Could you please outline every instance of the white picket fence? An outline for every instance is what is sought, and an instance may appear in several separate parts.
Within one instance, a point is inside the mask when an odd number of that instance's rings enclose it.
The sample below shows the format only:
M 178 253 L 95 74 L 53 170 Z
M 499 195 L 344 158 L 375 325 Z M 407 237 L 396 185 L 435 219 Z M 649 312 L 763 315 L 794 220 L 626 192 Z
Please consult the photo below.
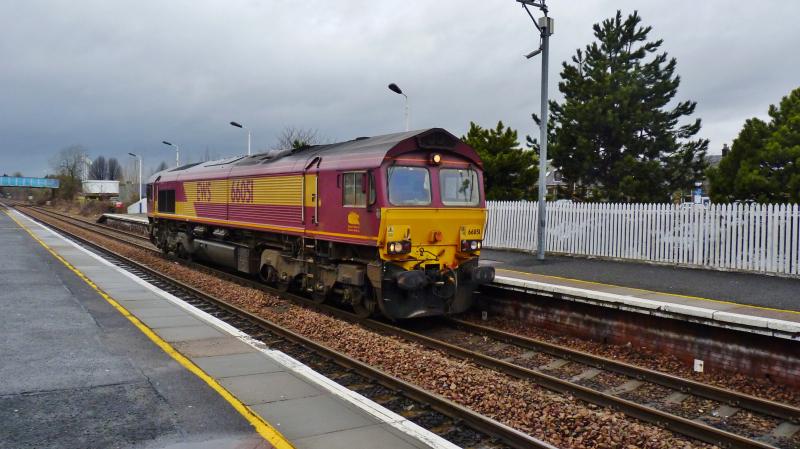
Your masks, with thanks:
M 546 250 L 552 253 L 645 261 L 720 269 L 791 275 L 800 275 L 800 209 L 799 205 L 713 204 L 707 207 L 690 205 L 653 204 L 571 203 L 561 204 L 547 203 L 547 219 Z M 488 218 L 484 246 L 488 248 L 536 251 L 537 203 L 524 201 L 488 201 Z

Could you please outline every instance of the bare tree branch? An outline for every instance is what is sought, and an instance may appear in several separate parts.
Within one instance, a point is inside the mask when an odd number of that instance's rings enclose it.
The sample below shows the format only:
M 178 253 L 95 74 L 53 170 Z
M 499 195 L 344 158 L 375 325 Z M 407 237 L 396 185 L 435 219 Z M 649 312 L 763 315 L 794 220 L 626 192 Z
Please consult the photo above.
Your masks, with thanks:
M 110 180 L 118 180 L 116 181 L 122 180 L 123 176 L 122 166 L 116 158 L 109 158 L 107 165 L 107 179 Z
M 292 126 L 286 126 L 279 135 L 276 143 L 273 149 L 279 150 L 284 149 L 297 148 L 314 145 L 320 143 L 321 139 L 316 129 L 300 128 Z
M 84 169 L 84 166 L 87 155 L 87 150 L 82 145 L 71 145 L 60 150 L 56 155 L 52 157 L 50 163 L 55 172 L 60 175 L 75 179 L 80 179 Z
M 82 176 L 84 172 L 87 155 L 86 149 L 80 145 L 72 145 L 62 149 L 55 155 L 51 159 L 50 163 L 60 181 L 60 187 L 57 194 L 62 198 L 72 200 L 80 189 Z
M 89 178 L 93 180 L 105 180 L 108 175 L 108 165 L 106 159 L 102 156 L 97 156 L 92 163 L 89 170 Z

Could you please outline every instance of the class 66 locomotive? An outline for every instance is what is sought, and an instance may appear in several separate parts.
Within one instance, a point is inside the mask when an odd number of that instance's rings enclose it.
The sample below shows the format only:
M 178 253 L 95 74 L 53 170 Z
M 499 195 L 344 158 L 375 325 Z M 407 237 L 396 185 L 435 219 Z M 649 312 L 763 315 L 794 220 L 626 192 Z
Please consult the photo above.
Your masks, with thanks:
M 254 276 L 283 291 L 297 291 L 319 302 L 331 301 L 349 306 L 360 316 L 382 315 L 392 320 L 461 313 L 472 306 L 475 288 L 494 279 L 494 268 L 478 265 L 486 217 L 481 160 L 473 149 L 444 129 L 436 128 L 353 140 L 334 144 L 309 146 L 188 165 L 156 173 L 147 184 L 150 240 L 165 253 L 173 253 L 178 257 L 203 261 Z

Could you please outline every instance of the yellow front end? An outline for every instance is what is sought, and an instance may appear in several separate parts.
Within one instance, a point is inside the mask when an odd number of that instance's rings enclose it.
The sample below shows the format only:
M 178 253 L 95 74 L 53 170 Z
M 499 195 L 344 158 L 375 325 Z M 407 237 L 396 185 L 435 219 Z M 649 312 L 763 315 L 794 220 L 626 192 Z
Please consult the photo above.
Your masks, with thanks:
M 458 267 L 463 262 L 479 256 L 479 251 L 461 252 L 461 240 L 482 240 L 487 211 L 482 208 L 382 208 L 379 241 L 380 253 L 382 260 L 396 264 L 407 270 L 411 270 L 438 263 L 441 269 Z M 388 246 L 391 242 L 411 241 L 411 252 L 404 254 L 390 254 Z
M 379 250 L 382 261 L 379 306 L 384 316 L 397 319 L 456 314 L 468 310 L 473 302 L 473 293 L 478 286 L 494 279 L 494 268 L 478 266 L 478 260 L 486 216 L 486 209 L 475 208 L 381 208 L 381 229 L 379 235 Z

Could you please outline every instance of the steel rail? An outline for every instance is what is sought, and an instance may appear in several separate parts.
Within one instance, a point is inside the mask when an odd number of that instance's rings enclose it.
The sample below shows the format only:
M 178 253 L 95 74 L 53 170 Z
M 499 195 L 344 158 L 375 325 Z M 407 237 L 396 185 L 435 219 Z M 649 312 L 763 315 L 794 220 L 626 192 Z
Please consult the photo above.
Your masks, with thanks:
M 239 275 L 199 265 L 200 268 L 231 281 L 252 288 L 275 294 L 308 307 L 328 313 L 338 318 L 360 324 L 374 331 L 399 337 L 445 353 L 458 358 L 472 361 L 479 365 L 525 380 L 529 380 L 551 390 L 572 395 L 588 402 L 618 410 L 628 415 L 693 438 L 723 447 L 740 448 L 773 448 L 773 446 L 678 416 L 592 389 L 466 349 L 377 320 L 363 320 L 353 313 L 327 304 L 319 304 L 296 294 L 279 291 L 253 280 L 243 278 Z
M 29 209 L 36 213 L 44 215 L 50 218 L 76 227 L 85 229 L 90 232 L 94 232 L 103 237 L 115 240 L 121 243 L 130 245 L 159 257 L 167 257 L 153 245 L 148 238 L 118 229 L 75 218 L 65 214 L 56 213 L 45 209 L 25 205 L 21 207 L 24 209 Z M 88 226 L 100 228 L 100 230 L 89 229 Z M 186 263 L 184 260 L 178 260 L 182 263 Z M 20 205 L 15 207 L 19 209 Z M 118 235 L 123 234 L 125 237 Z
M 528 349 L 539 351 L 560 358 L 656 384 L 686 393 L 779 418 L 795 423 L 800 423 L 800 408 L 731 390 L 653 370 L 561 346 L 458 319 L 448 318 L 452 326 Z
M 132 238 L 149 242 L 148 238 L 142 234 L 112 227 L 104 224 L 98 223 L 88 220 L 86 220 L 63 213 L 57 211 L 51 210 L 37 206 L 16 206 L 19 207 L 28 208 L 41 213 L 58 218 L 80 223 L 95 228 L 114 232 L 128 236 Z
M 389 324 L 374 320 L 362 320 L 352 313 L 327 305 L 321 305 L 295 294 L 280 291 L 234 274 L 193 263 L 186 264 L 209 271 L 226 279 L 274 294 L 353 322 L 357 322 L 370 329 L 416 342 L 426 347 L 438 350 L 457 358 L 471 361 L 481 366 L 507 374 L 520 379 L 531 381 L 553 391 L 570 394 L 585 401 L 620 411 L 627 415 L 705 442 L 723 447 L 738 448 L 774 448 L 774 446 L 720 429 L 697 421 L 691 420 L 605 393 L 553 376 L 504 361 Z M 711 390 L 718 388 L 696 382 L 685 380 L 692 383 L 707 387 Z M 782 413 L 791 413 L 792 406 L 785 405 Z M 735 392 L 729 393 L 747 398 L 753 397 Z M 745 407 L 746 401 L 741 401 L 738 405 Z M 162 254 L 151 248 L 146 249 L 155 253 Z M 681 379 L 666 374 L 680 382 Z M 122 239 L 118 239 L 125 243 L 133 244 Z M 560 348 L 565 351 L 573 351 L 564 348 Z M 771 402 L 754 398 L 758 401 Z
M 774 448 L 774 446 L 669 413 L 568 381 L 495 358 L 388 324 L 372 320 L 362 323 L 367 327 L 397 336 L 443 352 L 451 356 L 470 361 L 484 367 L 504 373 L 523 380 L 527 380 L 554 391 L 571 395 L 588 402 L 620 411 L 627 415 L 702 441 L 722 447 L 737 448 Z
M 222 308 L 231 313 L 250 320 L 264 329 L 281 336 L 289 341 L 299 344 L 333 360 L 340 365 L 345 366 L 362 375 L 373 379 L 388 388 L 401 392 L 410 398 L 422 403 L 429 405 L 432 409 L 463 422 L 475 429 L 500 440 L 515 448 L 524 449 L 531 448 L 556 449 L 556 447 L 447 399 L 382 371 L 276 324 L 182 282 L 163 274 L 152 268 L 107 249 L 101 245 L 62 228 L 57 229 L 71 238 L 133 266 L 161 280 Z M 54 224 L 44 223 L 50 227 Z

